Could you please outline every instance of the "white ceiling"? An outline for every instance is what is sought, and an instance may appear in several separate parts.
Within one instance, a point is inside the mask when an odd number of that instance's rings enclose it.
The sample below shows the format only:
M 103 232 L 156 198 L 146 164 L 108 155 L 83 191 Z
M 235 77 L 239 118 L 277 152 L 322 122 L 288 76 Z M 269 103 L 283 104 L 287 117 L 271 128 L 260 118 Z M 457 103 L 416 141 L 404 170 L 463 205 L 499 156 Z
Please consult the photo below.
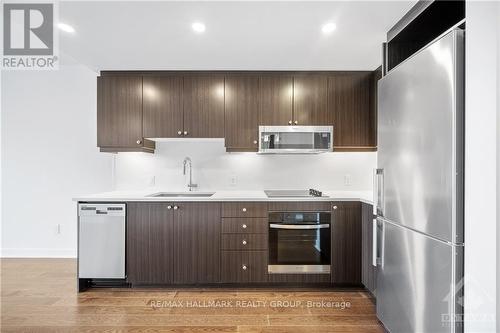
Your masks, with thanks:
M 186 69 L 210 70 L 227 69 L 250 70 L 260 69 L 265 70 L 307 69 L 312 70 L 373 70 L 381 64 L 381 43 L 385 40 L 386 32 L 414 5 L 415 1 L 358 1 L 304 2 L 178 2 L 113 1 L 109 2 L 60 2 L 60 21 L 72 25 L 76 31 L 73 35 L 60 31 L 60 48 L 67 55 L 95 70 Z M 336 22 L 337 28 L 331 35 L 325 36 L 321 31 L 322 25 L 330 21 Z M 204 34 L 195 34 L 190 25 L 197 20 L 207 25 Z

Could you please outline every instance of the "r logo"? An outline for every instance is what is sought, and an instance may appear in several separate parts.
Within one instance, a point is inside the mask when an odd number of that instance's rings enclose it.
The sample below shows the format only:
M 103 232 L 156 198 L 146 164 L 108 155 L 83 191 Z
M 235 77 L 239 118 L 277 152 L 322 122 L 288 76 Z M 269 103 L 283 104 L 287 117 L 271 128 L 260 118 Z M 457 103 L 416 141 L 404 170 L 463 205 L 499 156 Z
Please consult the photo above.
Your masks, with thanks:
M 4 4 L 3 12 L 4 32 L 3 38 L 4 44 L 4 55 L 16 56 L 23 55 L 53 55 L 54 51 L 54 37 L 53 33 L 54 27 L 54 19 L 53 4 L 41 3 L 25 4 L 27 3 L 16 3 L 14 4 Z

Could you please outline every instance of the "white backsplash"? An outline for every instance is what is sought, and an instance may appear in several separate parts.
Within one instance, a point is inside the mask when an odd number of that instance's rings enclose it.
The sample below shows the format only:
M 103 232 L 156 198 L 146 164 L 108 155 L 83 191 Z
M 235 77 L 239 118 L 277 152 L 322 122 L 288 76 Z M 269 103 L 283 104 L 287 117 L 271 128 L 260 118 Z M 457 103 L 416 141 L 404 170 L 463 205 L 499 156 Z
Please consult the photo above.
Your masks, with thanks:
M 192 140 L 157 142 L 155 154 L 139 153 L 120 153 L 115 155 L 115 169 L 114 174 L 116 190 L 133 190 L 151 187 L 173 191 L 185 191 L 188 178 L 182 174 L 183 159 L 188 156 L 193 160 L 193 182 L 199 184 L 198 191 L 217 190 L 244 190 L 316 188 L 322 190 L 372 190 L 372 171 L 376 166 L 376 152 L 344 153 L 339 152 L 314 155 L 261 155 L 254 153 L 226 153 L 222 139 L 200 140 Z

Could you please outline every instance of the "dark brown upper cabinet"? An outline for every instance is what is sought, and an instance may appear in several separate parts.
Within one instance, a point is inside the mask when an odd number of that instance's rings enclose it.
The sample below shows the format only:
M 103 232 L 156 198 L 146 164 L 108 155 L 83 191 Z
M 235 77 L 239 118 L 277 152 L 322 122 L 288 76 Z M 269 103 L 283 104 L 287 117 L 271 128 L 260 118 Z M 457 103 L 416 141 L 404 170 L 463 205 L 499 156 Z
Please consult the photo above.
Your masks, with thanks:
M 181 136 L 184 132 L 183 125 L 183 80 L 182 76 L 144 76 L 143 81 L 143 120 L 144 136 L 148 138 L 168 138 Z
M 328 80 L 326 75 L 320 74 L 305 73 L 295 75 L 293 85 L 293 118 L 294 125 L 325 125 L 329 124 L 331 118 L 328 111 L 327 102 L 328 101 L 327 92 Z
M 368 71 L 364 72 L 335 72 L 328 76 L 328 106 L 331 117 L 331 123 L 334 127 L 334 150 L 340 151 L 371 150 L 376 150 L 376 116 L 372 101 L 373 72 Z
M 142 96 L 143 82 L 141 76 L 107 76 L 107 77 L 97 77 L 97 145 L 103 152 L 136 151 L 148 151 L 152 152 L 154 149 L 154 142 L 143 139 L 142 120 L 143 116 L 142 105 Z
M 266 125 L 270 126 L 281 125 L 293 125 L 293 77 L 289 75 L 268 74 L 260 77 L 260 120 L 259 125 Z
M 252 75 L 245 76 L 241 75 L 228 75 L 225 80 L 225 145 L 227 151 L 257 151 L 258 147 L 259 106 L 259 77 Z
M 184 76 L 184 118 L 183 135 L 188 137 L 201 138 L 224 138 L 224 75 L 208 75 L 206 76 Z

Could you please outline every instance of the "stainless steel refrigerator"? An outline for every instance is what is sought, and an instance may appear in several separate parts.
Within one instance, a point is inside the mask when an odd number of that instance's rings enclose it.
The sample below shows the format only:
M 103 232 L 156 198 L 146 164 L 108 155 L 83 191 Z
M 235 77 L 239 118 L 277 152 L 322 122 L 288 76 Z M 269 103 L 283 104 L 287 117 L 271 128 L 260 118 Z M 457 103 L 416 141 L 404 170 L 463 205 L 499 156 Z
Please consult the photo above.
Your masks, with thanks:
M 463 302 L 463 290 L 462 286 L 464 245 L 463 224 L 464 86 L 464 31 L 456 29 L 446 34 L 397 66 L 378 82 L 378 168 L 375 173 L 375 186 L 376 234 L 377 246 L 374 262 L 377 266 L 377 316 L 390 332 L 462 332 Z

